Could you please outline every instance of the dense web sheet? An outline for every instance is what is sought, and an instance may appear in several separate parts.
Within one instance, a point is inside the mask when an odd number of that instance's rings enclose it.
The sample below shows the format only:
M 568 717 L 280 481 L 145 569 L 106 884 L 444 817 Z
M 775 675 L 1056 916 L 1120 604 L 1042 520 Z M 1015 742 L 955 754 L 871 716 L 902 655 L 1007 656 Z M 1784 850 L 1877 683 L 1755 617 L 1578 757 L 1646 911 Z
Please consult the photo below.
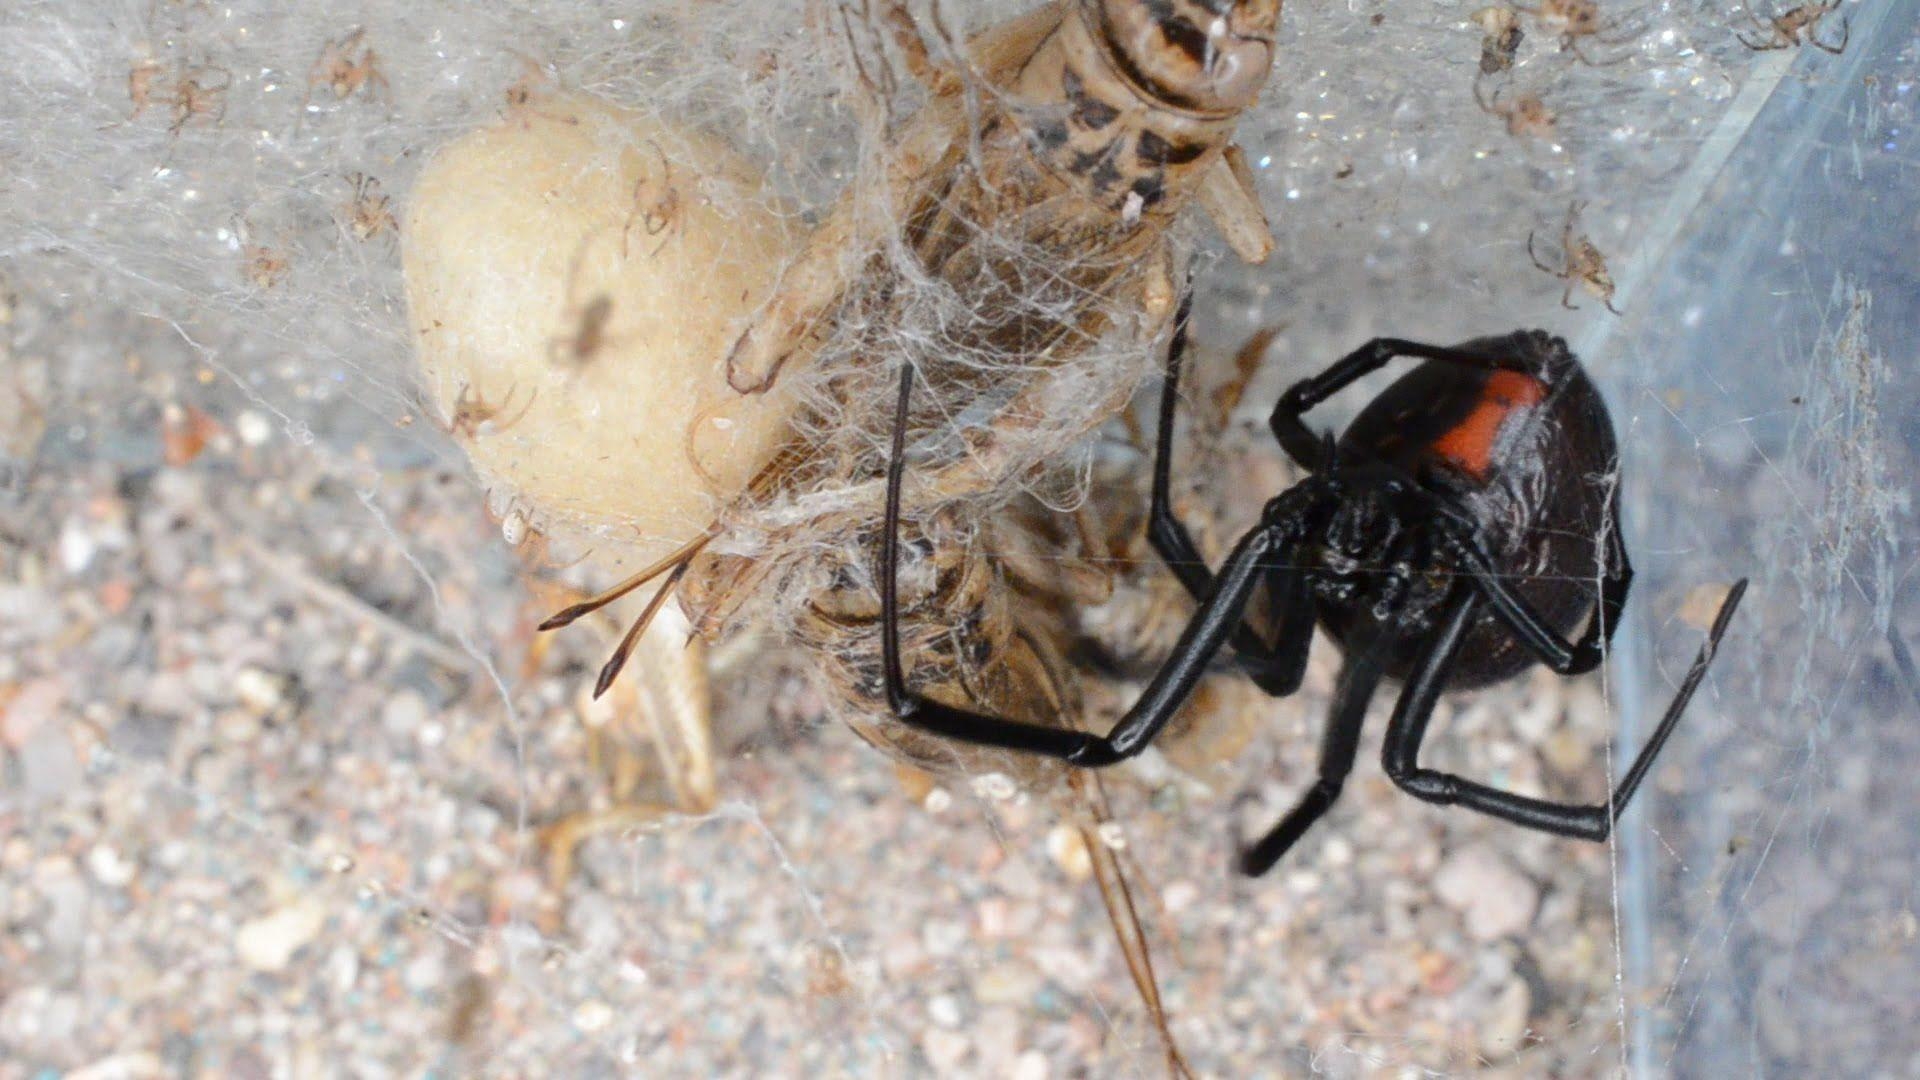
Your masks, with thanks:
M 716 653 L 719 806 L 606 833 L 583 847 L 569 881 L 548 879 L 541 840 L 567 813 L 608 803 L 605 777 L 650 769 L 646 736 L 584 697 L 609 641 L 591 632 L 535 636 L 566 572 L 514 554 L 513 509 L 474 478 L 412 371 L 395 218 L 427 153 L 551 85 L 585 90 L 715 132 L 762 166 L 802 228 L 815 221 L 921 98 L 909 79 L 882 86 L 891 118 L 861 113 L 856 73 L 894 56 L 878 12 L 856 2 L 231 5 L 156 0 L 98 5 L 13 3 L 0 22 L 0 778 L 0 1071 L 99 1067 L 100 1074 L 389 1072 L 703 1075 L 723 1071 L 1155 1076 L 1163 1067 L 1071 828 L 1002 775 L 911 776 L 829 720 L 848 711 L 787 639 L 778 597 Z M 1229 537 L 1287 477 L 1262 439 L 1265 406 L 1282 387 L 1376 333 L 1443 342 L 1533 324 L 1566 334 L 1608 394 L 1625 449 L 1619 479 L 1639 582 L 1606 673 L 1571 683 L 1539 675 L 1442 704 L 1434 761 L 1519 790 L 1590 799 L 1672 693 L 1720 585 L 1750 574 L 1755 586 L 1691 715 L 1611 846 L 1554 841 L 1396 796 L 1372 764 L 1379 716 L 1342 807 L 1267 880 L 1229 879 L 1232 832 L 1266 823 L 1308 780 L 1337 654 L 1321 641 L 1304 692 L 1284 702 L 1234 698 L 1222 728 L 1108 782 L 1176 1037 L 1199 1072 L 1707 1074 L 1900 1072 L 1916 1061 L 1916 715 L 1913 472 L 1920 287 L 1913 274 L 1915 14 L 1885 0 L 1846 5 L 1847 50 L 1750 50 L 1757 13 L 1731 3 L 1604 4 L 1600 29 L 1563 50 L 1551 3 L 1518 17 L 1525 34 L 1505 71 L 1469 4 L 1299 5 L 1286 13 L 1273 82 L 1239 129 L 1279 246 L 1267 266 L 1243 267 L 1202 223 L 1179 230 L 1197 288 L 1195 371 L 1223 372 L 1249 333 L 1278 330 L 1236 416 L 1192 452 L 1186 497 Z M 899 320 L 838 328 L 872 355 L 910 354 L 972 301 L 912 275 L 893 250 Z M 1080 507 L 1104 460 L 1079 445 L 1042 484 L 1014 475 L 982 500 Z M 1142 378 L 1155 343 L 1114 335 L 1080 358 L 1089 387 Z M 1550 269 L 1582 234 L 1604 255 L 1618 318 L 1587 285 L 1536 269 L 1528 237 Z M 954 36 L 998 23 L 1024 4 L 941 5 Z M 973 357 L 988 375 L 1018 370 L 1022 356 Z

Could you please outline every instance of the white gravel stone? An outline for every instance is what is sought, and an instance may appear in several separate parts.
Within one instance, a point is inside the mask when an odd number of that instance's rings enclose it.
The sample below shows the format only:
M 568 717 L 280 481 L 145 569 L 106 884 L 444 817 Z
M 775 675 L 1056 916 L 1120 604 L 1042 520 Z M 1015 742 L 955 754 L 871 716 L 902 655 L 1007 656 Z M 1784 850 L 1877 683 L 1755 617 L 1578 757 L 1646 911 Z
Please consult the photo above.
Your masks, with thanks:
M 1435 891 L 1446 904 L 1462 914 L 1469 933 L 1477 940 L 1487 942 L 1521 932 L 1530 924 L 1538 904 L 1538 890 L 1534 882 L 1521 873 L 1490 846 L 1477 844 L 1449 854 L 1434 878 Z
M 963 1017 L 958 1001 L 951 995 L 943 994 L 933 997 L 928 1003 L 928 1015 L 933 1022 L 947 1028 L 958 1028 Z
M 1532 1002 L 1529 987 L 1523 978 L 1513 977 L 1503 985 L 1493 999 L 1492 1004 L 1478 1015 L 1477 1032 L 1480 1052 L 1489 1059 L 1498 1060 L 1509 1057 L 1521 1048 L 1521 1041 L 1527 1033 Z
M 95 880 L 111 888 L 122 888 L 131 881 L 137 869 L 137 864 L 123 856 L 117 849 L 107 844 L 97 844 L 88 851 L 87 865 Z
M 269 914 L 247 923 L 240 928 L 235 939 L 235 948 L 240 960 L 255 971 L 284 971 L 296 952 L 315 938 L 327 921 L 327 909 L 318 899 L 302 898 Z
M 940 1075 L 955 1075 L 959 1070 L 962 1062 L 968 1055 L 971 1049 L 971 1043 L 964 1035 L 937 1028 L 927 1030 L 921 1040 L 922 1049 L 936 1073 Z

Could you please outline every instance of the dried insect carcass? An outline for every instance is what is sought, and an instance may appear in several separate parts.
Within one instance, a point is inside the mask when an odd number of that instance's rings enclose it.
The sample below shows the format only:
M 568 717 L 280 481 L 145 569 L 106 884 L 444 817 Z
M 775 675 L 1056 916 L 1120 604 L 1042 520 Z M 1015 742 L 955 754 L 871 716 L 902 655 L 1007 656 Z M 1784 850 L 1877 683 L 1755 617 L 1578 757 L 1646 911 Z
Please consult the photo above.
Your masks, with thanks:
M 398 223 L 391 208 L 392 200 L 383 192 L 380 182 L 367 174 L 355 172 L 345 177 L 351 188 L 351 197 L 346 207 L 349 228 L 357 239 L 364 242 L 379 236 L 398 232 Z
M 1830 54 L 1839 55 L 1844 51 L 1850 38 L 1850 24 L 1843 18 L 1839 42 L 1830 44 L 1817 36 L 1825 17 L 1840 6 L 1841 0 L 1821 0 L 1800 5 L 1780 15 L 1764 19 L 1750 7 L 1749 14 L 1764 33 L 1758 40 L 1737 34 L 1742 44 L 1758 52 L 1790 48 L 1803 44 L 1810 44 Z
M 1074 484 L 1061 453 L 1119 413 L 1150 370 L 1175 314 L 1179 265 L 1171 226 L 1196 201 L 1244 259 L 1262 261 L 1273 247 L 1245 165 L 1230 141 L 1236 118 L 1257 97 L 1272 65 L 1279 0 L 1069 0 L 991 28 L 961 48 L 926 40 L 901 4 L 887 6 L 898 52 L 928 94 L 825 216 L 727 355 L 727 383 L 741 395 L 760 395 L 789 380 L 802 386 L 798 435 L 708 532 L 651 569 L 675 583 L 699 635 L 714 639 L 747 622 L 771 622 L 809 652 L 839 716 L 884 750 L 940 774 L 1004 775 L 1010 789 L 1052 790 L 1064 771 L 1054 762 L 935 739 L 888 719 L 881 701 L 880 598 L 873 566 L 883 523 L 885 462 L 900 364 L 913 365 L 924 388 L 908 422 L 923 453 L 905 514 L 904 631 L 931 694 L 1027 717 L 1074 715 L 1081 688 L 1062 648 L 1073 636 L 1059 614 L 1075 610 L 1099 577 L 1044 546 L 1013 506 L 1024 492 L 1068 493 Z M 643 584 L 644 574 L 549 621 L 557 626 Z M 607 685 L 632 647 L 623 641 L 600 681 Z M 887 81 L 861 60 L 877 105 Z
M 1479 70 L 1482 75 L 1490 75 L 1510 69 L 1514 64 L 1517 52 L 1524 38 L 1524 32 L 1520 26 L 1517 12 L 1511 7 L 1496 5 L 1475 10 L 1468 18 L 1483 30 Z
M 729 382 L 742 393 L 764 392 L 788 359 L 835 322 L 832 316 L 887 242 L 903 238 L 922 269 L 960 289 L 1015 283 L 1031 296 L 1048 270 L 1072 267 L 1071 279 L 1052 288 L 1081 297 L 1065 310 L 1099 324 L 1095 300 L 1138 297 L 1162 321 L 1171 314 L 1173 298 L 1166 228 L 1196 198 L 1239 254 L 1258 263 L 1273 245 L 1243 162 L 1230 142 L 1234 122 L 1260 91 L 1271 65 L 1280 0 L 1162 0 L 1061 0 L 980 35 L 957 66 L 938 66 L 899 0 L 889 8 L 911 68 L 925 77 L 932 99 L 886 149 L 884 166 L 871 170 L 844 195 L 784 276 L 782 288 L 735 345 L 729 358 Z M 1038 354 L 1077 327 L 1057 313 L 1028 348 Z M 1045 252 L 1058 258 L 1045 268 L 1022 267 L 1019 260 Z
M 928 454 L 907 510 L 913 559 L 905 579 L 913 613 L 941 631 L 920 644 L 924 663 L 951 676 L 953 692 L 1008 703 L 1068 694 L 1042 613 L 1082 587 L 1056 557 L 1021 558 L 1025 531 L 998 513 L 1020 490 L 1063 486 L 1060 452 L 1120 412 L 1147 371 L 1175 309 L 1176 254 L 1169 227 L 1196 200 L 1243 258 L 1264 260 L 1273 245 L 1231 134 L 1237 115 L 1255 99 L 1271 67 L 1278 0 L 1219 3 L 1076 0 L 1051 5 L 980 34 L 950 63 L 937 57 L 900 4 L 889 9 L 907 65 L 923 79 L 930 99 L 887 146 L 882 162 L 839 199 L 729 355 L 728 383 L 746 395 L 767 391 L 792 357 L 807 356 L 810 414 L 801 420 L 802 437 L 763 476 L 762 496 L 732 508 L 715 529 L 720 541 L 694 557 L 682 588 L 700 630 L 714 635 L 756 606 L 819 655 L 854 724 L 922 765 L 954 760 L 955 748 L 928 746 L 892 722 L 876 722 L 878 596 L 869 564 L 881 516 L 881 479 L 898 363 L 914 364 L 924 388 L 910 424 Z M 1007 762 L 1005 768 L 1030 778 L 1032 762 Z

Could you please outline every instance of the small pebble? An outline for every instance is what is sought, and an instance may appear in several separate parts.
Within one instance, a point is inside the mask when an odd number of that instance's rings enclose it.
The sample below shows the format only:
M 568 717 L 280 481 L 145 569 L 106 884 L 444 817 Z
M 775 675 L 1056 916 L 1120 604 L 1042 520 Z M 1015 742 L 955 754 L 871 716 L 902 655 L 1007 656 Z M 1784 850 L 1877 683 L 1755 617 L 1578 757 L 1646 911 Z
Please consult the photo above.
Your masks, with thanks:
M 1530 989 L 1523 978 L 1513 977 L 1505 983 L 1489 1006 L 1476 1012 L 1480 1052 L 1489 1059 L 1498 1060 L 1509 1057 L 1519 1050 L 1527 1032 L 1532 1002 Z
M 446 980 L 445 965 L 437 951 L 427 951 L 416 957 L 405 966 L 402 975 L 403 983 L 416 993 L 423 993 L 440 987 Z
M 1016 782 L 1004 773 L 991 772 L 973 778 L 971 782 L 972 789 L 976 796 L 993 801 L 1006 801 L 1015 797 L 1019 792 Z
M 84 768 L 74 750 L 73 742 L 57 724 L 40 725 L 16 750 L 20 774 L 24 777 L 26 793 L 37 798 L 53 798 L 69 794 L 82 783 Z
M 62 956 L 77 954 L 82 948 L 88 929 L 89 888 L 76 872 L 70 861 L 62 859 L 45 868 L 48 872 L 39 876 L 37 884 L 44 901 L 47 914 L 40 927 L 44 931 L 47 949 Z
M 1041 984 L 1040 976 L 1027 965 L 1015 962 L 1003 962 L 988 968 L 974 979 L 971 988 L 975 1000 L 984 1006 L 1003 1005 L 1023 1005 L 1029 1002 L 1038 991 Z
M 928 920 L 922 930 L 922 942 L 928 955 L 939 958 L 952 957 L 970 937 L 970 930 L 965 924 L 945 919 Z
M 1046 1056 L 1037 1050 L 1028 1050 L 1020 1055 L 1011 1074 L 1012 1080 L 1048 1080 L 1050 1073 Z
M 1011 905 L 1005 897 L 991 897 L 982 901 L 976 908 L 977 923 L 981 936 L 988 938 L 1004 938 L 1009 936 L 1011 924 Z
M 573 1013 L 573 1024 L 581 1033 L 591 1034 L 605 1029 L 613 1017 L 613 1011 L 609 1005 L 600 1000 L 589 1000 L 577 1006 Z
M 1562 712 L 1562 679 L 1542 667 L 1535 676 L 1530 676 L 1526 692 L 1510 714 L 1513 728 L 1523 741 L 1531 745 L 1538 745 L 1549 735 Z
M 938 1028 L 930 1028 L 922 1036 L 921 1047 L 936 1074 L 949 1075 L 957 1073 L 963 1060 L 967 1057 L 971 1049 L 971 1044 L 965 1035 Z
M 52 718 L 65 699 L 65 687 L 55 679 L 45 678 L 29 682 L 0 707 L 0 742 L 18 750 Z
M 960 1026 L 962 1015 L 959 1003 L 952 995 L 943 994 L 934 996 L 928 1003 L 928 1015 L 933 1022 L 947 1028 L 954 1029 Z
M 421 695 L 411 689 L 402 689 L 390 696 L 382 710 L 382 722 L 389 733 L 398 737 L 410 737 L 429 719 L 429 710 L 426 702 Z
M 235 744 L 246 744 L 258 738 L 262 730 L 261 715 L 241 710 L 225 710 L 215 720 L 215 728 L 221 737 L 228 742 Z
M 274 912 L 243 925 L 235 937 L 235 949 L 242 962 L 255 971 L 273 972 L 285 969 L 295 953 L 315 938 L 326 923 L 328 910 L 320 900 L 308 897 L 298 900 Z
M 264 444 L 272 435 L 272 427 L 269 421 L 259 413 L 252 410 L 243 410 L 235 419 L 235 428 L 243 444 L 254 447 Z
M 111 846 L 103 843 L 94 845 L 88 852 L 87 861 L 88 869 L 97 881 L 111 888 L 121 888 L 133 879 L 137 866 L 133 861 L 127 859 Z
M 151 1080 L 170 1075 L 162 1059 L 152 1052 L 139 1051 L 111 1055 L 64 1074 L 62 1080 Z
M 234 678 L 234 692 L 238 701 L 257 716 L 266 717 L 279 708 L 285 699 L 288 679 L 284 676 L 249 666 L 241 670 Z
M 344 993 L 352 989 L 357 980 L 360 966 L 359 957 L 353 948 L 343 944 L 333 949 L 328 957 L 327 968 L 328 979 L 336 993 Z
M 1087 880 L 1092 874 L 1092 858 L 1080 829 L 1071 825 L 1061 824 L 1054 827 L 1049 831 L 1046 842 L 1048 854 L 1052 860 L 1071 881 L 1080 882 Z
M 1568 728 L 1563 727 L 1555 731 L 1540 743 L 1540 753 L 1547 765 L 1562 776 L 1571 777 L 1579 775 L 1590 767 L 1593 759 L 1592 747 L 1589 739 Z
M 1441 900 L 1463 915 L 1468 931 L 1477 941 L 1488 942 L 1519 933 L 1530 924 L 1538 904 L 1538 887 L 1487 844 L 1476 844 L 1449 854 L 1434 877 L 1434 888 Z
M 890 980 L 901 980 L 915 978 L 922 974 L 926 966 L 927 953 L 919 937 L 908 933 L 898 933 L 888 939 L 881 951 L 880 957 L 882 969 Z

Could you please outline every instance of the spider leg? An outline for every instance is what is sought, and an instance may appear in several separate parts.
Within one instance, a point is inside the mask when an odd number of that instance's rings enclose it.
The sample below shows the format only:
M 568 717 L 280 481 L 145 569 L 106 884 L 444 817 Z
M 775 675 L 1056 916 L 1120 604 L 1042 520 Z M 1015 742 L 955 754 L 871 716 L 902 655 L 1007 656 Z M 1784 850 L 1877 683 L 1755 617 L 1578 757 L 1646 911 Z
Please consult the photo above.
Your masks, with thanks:
M 1208 669 L 1209 662 L 1240 624 L 1244 608 L 1279 545 L 1292 546 L 1290 527 L 1256 527 L 1240 540 L 1224 564 L 1213 591 L 1193 615 L 1168 660 L 1154 676 L 1140 697 L 1105 738 L 1074 729 L 1018 721 L 942 704 L 912 692 L 906 685 L 900 654 L 898 595 L 899 526 L 907 417 L 914 369 L 903 364 L 888 473 L 879 586 L 881 597 L 883 671 L 888 705 L 897 720 L 924 731 L 961 741 L 1044 755 L 1087 767 L 1110 765 L 1138 754 L 1179 710 Z
M 1506 792 L 1452 774 L 1419 767 L 1418 757 L 1433 707 L 1480 603 L 1480 595 L 1468 588 L 1452 601 L 1440 627 L 1420 656 L 1397 704 L 1384 742 L 1383 765 L 1390 778 L 1410 795 L 1438 805 L 1460 804 L 1481 813 L 1537 830 L 1575 838 L 1604 841 L 1664 746 L 1705 675 L 1747 586 L 1745 578 L 1732 587 L 1674 699 L 1605 804 L 1587 805 L 1552 802 Z
M 1280 398 L 1270 416 L 1269 425 L 1279 444 L 1298 465 L 1312 472 L 1324 471 L 1330 440 L 1314 434 L 1301 418 L 1309 410 L 1400 356 L 1453 363 L 1484 370 L 1503 369 L 1528 372 L 1526 362 L 1495 353 L 1472 352 L 1398 339 L 1377 338 L 1359 347 L 1315 376 L 1295 383 Z
M 1782 32 L 1778 21 L 1764 18 L 1748 4 L 1748 15 L 1753 24 L 1759 29 L 1763 36 L 1758 42 L 1749 39 L 1744 33 L 1736 31 L 1736 37 L 1744 45 L 1756 51 L 1773 51 L 1789 48 L 1798 43 Z
M 1527 249 L 1531 262 L 1542 272 L 1558 277 L 1565 277 L 1564 271 L 1557 271 L 1545 264 L 1538 256 L 1535 249 L 1535 242 L 1536 234 L 1533 230 L 1528 233 Z
M 1168 354 L 1167 372 L 1161 396 L 1148 528 L 1148 541 L 1195 600 L 1203 602 L 1214 587 L 1214 578 L 1186 527 L 1179 521 L 1171 506 L 1170 478 L 1179 377 L 1187 346 L 1191 296 L 1190 291 L 1181 301 Z M 1285 569 L 1271 578 L 1281 619 L 1271 646 L 1244 624 L 1234 632 L 1232 643 L 1247 676 L 1269 695 L 1282 698 L 1297 690 L 1304 675 L 1314 615 L 1302 575 Z
M 1454 526 L 1453 544 L 1475 589 L 1492 605 L 1494 613 L 1526 648 L 1558 674 L 1570 676 L 1592 671 L 1602 660 L 1604 643 L 1609 641 L 1618 623 L 1634 574 L 1618 532 L 1617 509 L 1609 509 L 1607 569 L 1601 581 L 1599 603 L 1578 643 L 1571 643 L 1550 626 L 1524 597 L 1511 590 L 1494 569 L 1494 561 L 1477 537 L 1459 535 L 1459 525 Z
M 1841 39 L 1837 45 L 1829 45 L 1819 40 L 1817 36 L 1818 25 L 1808 31 L 1807 40 L 1816 47 L 1833 55 L 1842 55 L 1850 39 L 1850 20 L 1843 16 L 1842 25 L 1843 32 Z M 1831 11 L 1834 7 L 1827 7 L 1825 11 Z
M 1586 54 L 1579 37 L 1569 35 L 1563 41 L 1563 49 L 1570 51 L 1583 63 L 1590 67 L 1598 67 L 1617 66 L 1631 58 L 1631 53 L 1622 55 L 1609 60 L 1596 61 Z M 1604 42 L 1608 44 L 1622 44 L 1619 42 Z
M 1267 872 L 1334 804 L 1355 761 L 1359 737 L 1369 703 L 1384 673 L 1375 649 L 1362 647 L 1349 651 L 1323 737 L 1317 780 L 1293 808 L 1255 844 L 1242 852 L 1239 867 L 1246 876 L 1259 876 Z

